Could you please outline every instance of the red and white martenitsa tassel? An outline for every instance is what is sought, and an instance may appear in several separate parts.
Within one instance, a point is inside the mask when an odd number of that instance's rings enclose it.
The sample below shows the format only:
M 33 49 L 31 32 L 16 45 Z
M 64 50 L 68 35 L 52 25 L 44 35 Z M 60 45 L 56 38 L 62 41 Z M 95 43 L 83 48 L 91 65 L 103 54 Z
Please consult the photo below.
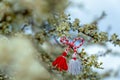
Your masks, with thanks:
M 83 45 L 84 39 L 82 38 L 76 38 L 72 41 L 71 42 L 64 36 L 65 37 L 61 37 L 60 42 L 62 42 L 64 44 L 68 45 L 68 47 L 62 54 L 62 55 L 57 57 L 52 63 L 52 65 L 59 69 L 60 71 L 64 70 L 67 71 L 68 69 L 68 67 L 67 62 L 65 57 L 66 57 L 68 52 L 70 49 L 71 47 L 74 51 L 74 54 L 72 55 L 76 55 L 77 49 L 78 48 Z M 69 72 L 71 72 L 71 73 L 77 75 L 79 73 L 79 69 L 77 68 L 72 68 L 74 67 L 71 68 L 70 66 L 70 70 Z M 80 60 L 76 60 L 76 57 L 73 57 L 73 60 L 70 60 L 74 62 L 72 63 L 70 61 L 70 64 L 73 64 L 80 66 L 78 65 L 79 61 Z M 76 40 L 77 41 L 80 40 L 81 42 L 77 47 L 75 44 Z M 78 69 L 78 72 L 74 73 L 73 72 L 74 71 L 70 71 L 73 70 L 75 70 Z
M 73 59 L 69 60 L 68 68 L 68 72 L 73 75 L 77 75 L 81 73 L 82 65 L 81 66 L 81 62 L 78 58 L 77 60 L 77 53 L 75 51 L 73 55 L 72 54 L 72 58 Z

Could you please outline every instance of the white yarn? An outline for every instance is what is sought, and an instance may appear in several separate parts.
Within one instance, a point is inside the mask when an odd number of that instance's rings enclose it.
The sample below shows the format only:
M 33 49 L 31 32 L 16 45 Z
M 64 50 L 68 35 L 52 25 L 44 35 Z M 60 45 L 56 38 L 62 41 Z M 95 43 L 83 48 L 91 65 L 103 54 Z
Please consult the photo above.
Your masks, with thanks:
M 69 59 L 68 72 L 72 74 L 72 75 L 76 75 L 80 74 L 82 65 L 81 66 L 81 61 L 79 59 L 73 60 L 75 59 L 71 59 L 70 61 Z

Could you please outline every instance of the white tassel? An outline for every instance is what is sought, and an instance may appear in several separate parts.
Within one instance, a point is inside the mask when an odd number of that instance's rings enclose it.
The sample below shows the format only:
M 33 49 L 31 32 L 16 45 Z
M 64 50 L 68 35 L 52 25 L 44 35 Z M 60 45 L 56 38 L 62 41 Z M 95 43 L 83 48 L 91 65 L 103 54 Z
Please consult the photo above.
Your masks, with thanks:
M 81 61 L 78 59 L 76 59 L 76 55 L 78 54 L 73 54 L 72 58 L 73 56 L 73 59 L 69 60 L 68 71 L 70 73 L 73 75 L 77 75 L 80 74 L 81 70 Z

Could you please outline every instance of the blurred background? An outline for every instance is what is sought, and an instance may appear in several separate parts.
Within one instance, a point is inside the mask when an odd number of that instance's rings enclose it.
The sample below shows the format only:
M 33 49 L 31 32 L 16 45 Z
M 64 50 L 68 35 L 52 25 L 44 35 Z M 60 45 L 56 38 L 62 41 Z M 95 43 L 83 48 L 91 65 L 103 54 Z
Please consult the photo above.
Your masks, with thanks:
M 98 27 L 100 31 L 105 31 L 109 33 L 109 35 L 113 35 L 111 34 L 115 33 L 119 35 L 120 35 L 120 23 L 119 25 L 120 21 L 120 0 L 68 0 L 71 2 L 71 6 L 70 6 L 67 8 L 66 13 L 70 13 L 71 17 L 71 21 L 72 21 L 76 18 L 79 18 L 81 23 L 81 25 L 88 23 L 90 23 L 96 19 L 101 16 L 101 14 L 105 13 L 105 17 L 98 22 Z M 103 62 L 103 65 L 104 69 L 102 70 L 98 70 L 99 73 L 104 73 L 105 71 L 109 71 L 107 72 L 112 74 L 109 75 L 112 75 L 107 77 L 103 80 L 120 80 L 120 47 L 118 46 L 114 46 L 113 44 L 109 43 L 107 43 L 107 48 L 111 49 L 112 51 L 111 53 L 106 55 L 107 56 L 101 57 L 98 59 Z M 100 51 L 104 52 L 106 51 L 106 47 L 105 49 L 104 46 L 93 45 L 88 47 L 86 48 L 88 49 L 86 49 L 89 54 L 95 54 L 99 52 Z
M 78 80 L 82 79 L 93 80 L 99 79 L 106 80 L 120 80 L 120 42 L 120 30 L 119 32 L 120 26 L 120 0 L 0 0 L 0 56 L 0 80 L 7 80 L 5 75 L 7 74 L 8 77 L 12 76 L 16 78 L 11 80 L 49 80 L 47 79 L 54 80 L 69 80 L 67 79 L 74 80 Z M 88 66 L 83 65 L 83 74 L 82 74 L 78 76 L 72 76 L 69 74 L 65 72 L 59 72 L 58 70 L 54 69 L 52 65 L 51 66 L 52 61 L 57 57 L 55 56 L 61 55 L 62 52 L 65 47 L 66 46 L 61 45 L 59 41 L 59 37 L 66 35 L 72 39 L 73 37 L 76 37 L 77 31 L 76 29 L 86 27 L 86 28 L 90 27 L 92 26 L 91 30 L 93 31 L 93 36 L 91 36 L 91 34 L 89 30 L 88 29 L 90 35 L 86 34 L 87 33 L 87 29 L 85 34 L 85 29 L 81 31 L 80 32 L 80 36 L 85 38 L 86 42 L 85 43 L 78 51 L 84 54 L 84 53 L 88 53 L 88 56 L 85 55 L 82 59 L 89 58 Z M 112 41 L 106 42 L 106 33 L 105 34 L 103 33 L 103 37 L 105 40 L 101 40 L 99 44 L 94 43 L 95 39 L 97 41 L 94 37 L 95 32 L 103 32 L 101 31 L 106 32 L 108 32 L 108 36 L 109 40 L 111 36 L 115 33 L 119 36 L 114 35 L 113 38 L 113 42 Z M 98 62 L 103 62 L 102 67 L 105 69 L 98 69 L 93 65 L 95 65 L 94 61 L 90 67 L 89 65 L 92 61 L 92 54 L 95 54 L 99 56 L 98 58 Z M 83 52 L 82 51 L 84 47 L 85 51 L 86 52 Z M 96 58 L 95 59 L 96 64 L 98 64 Z M 115 39 L 116 43 L 113 43 L 114 41 Z M 70 58 L 69 54 L 67 58 Z M 87 24 L 87 27 L 84 25 Z M 91 40 L 93 37 L 94 40 Z M 16 55 L 11 55 L 11 54 L 15 54 Z M 80 23 L 79 25 L 79 21 L 80 19 Z M 114 44 L 118 44 L 118 45 L 114 45 Z M 25 48 L 22 46 L 26 46 Z M 97 38 L 99 39 L 98 35 Z M 99 74 L 95 73 L 98 72 Z M 72 38 L 70 36 L 72 35 Z M 96 24 L 91 24 L 94 23 Z M 87 65 L 87 60 L 86 63 Z

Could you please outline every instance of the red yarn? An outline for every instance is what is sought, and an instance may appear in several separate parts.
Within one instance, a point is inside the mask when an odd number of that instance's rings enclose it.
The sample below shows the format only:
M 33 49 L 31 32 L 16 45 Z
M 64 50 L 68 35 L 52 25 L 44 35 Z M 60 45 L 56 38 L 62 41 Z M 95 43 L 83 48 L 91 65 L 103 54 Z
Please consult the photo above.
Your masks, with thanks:
M 63 52 L 62 56 L 58 56 L 55 60 L 55 61 L 52 62 L 52 65 L 59 69 L 60 71 L 65 70 L 65 71 L 69 69 L 68 68 L 67 62 L 65 56 L 68 54 L 65 52 Z
M 64 51 L 62 54 L 64 57 L 67 56 L 67 53 Z

